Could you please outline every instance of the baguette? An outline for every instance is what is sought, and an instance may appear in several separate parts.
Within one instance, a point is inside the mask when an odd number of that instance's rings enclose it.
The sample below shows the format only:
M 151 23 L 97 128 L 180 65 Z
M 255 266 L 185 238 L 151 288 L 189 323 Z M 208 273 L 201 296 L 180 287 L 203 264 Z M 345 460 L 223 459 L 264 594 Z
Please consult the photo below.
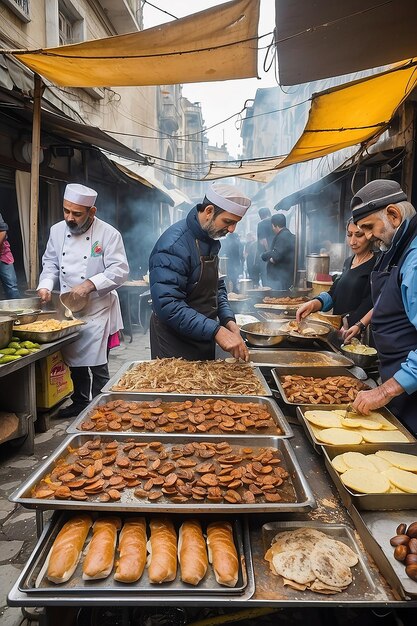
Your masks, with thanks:
M 119 558 L 114 576 L 115 580 L 126 583 L 130 583 L 135 582 L 141 578 L 146 562 L 147 553 L 146 548 L 147 539 L 146 534 L 146 522 L 144 517 L 132 517 L 125 522 L 119 537 Z
M 94 523 L 93 530 L 93 536 L 83 563 L 83 580 L 89 580 L 106 578 L 110 573 L 113 567 L 117 537 L 117 532 L 121 527 L 121 520 L 117 517 L 108 517 L 99 519 Z
M 197 520 L 188 520 L 182 524 L 179 531 L 178 550 L 178 558 L 181 570 L 181 580 L 192 585 L 197 585 L 206 574 L 208 566 L 208 562 L 206 544 L 203 536 L 200 522 Z
M 49 557 L 47 569 L 47 577 L 50 581 L 58 584 L 63 583 L 69 580 L 73 574 L 78 564 L 85 541 L 92 524 L 92 518 L 88 515 L 79 515 L 72 518 L 64 524 L 54 541 Z
M 163 517 L 155 518 L 150 521 L 150 526 L 151 532 L 150 539 L 147 544 L 149 554 L 147 563 L 149 580 L 152 583 L 159 583 L 171 581 L 176 578 L 177 564 L 177 536 L 172 522 L 169 518 Z
M 236 585 L 238 578 L 238 558 L 233 538 L 233 530 L 230 522 L 212 522 L 207 528 L 207 543 L 209 559 L 214 571 L 217 582 L 221 585 L 232 587 Z

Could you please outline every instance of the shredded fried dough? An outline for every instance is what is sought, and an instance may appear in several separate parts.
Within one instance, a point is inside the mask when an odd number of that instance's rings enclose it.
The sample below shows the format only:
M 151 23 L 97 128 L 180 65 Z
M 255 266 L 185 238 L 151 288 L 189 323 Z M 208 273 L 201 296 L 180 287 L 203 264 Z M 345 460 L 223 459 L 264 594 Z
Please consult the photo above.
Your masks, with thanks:
M 33 322 L 29 324 L 20 325 L 17 330 L 24 330 L 41 332 L 61 330 L 68 327 L 79 324 L 79 320 L 64 320 L 60 321 L 53 319 L 47 320 L 41 320 Z
M 252 367 L 245 362 L 227 363 L 223 360 L 209 361 L 189 361 L 179 358 L 168 358 L 139 363 L 126 372 L 111 390 L 118 391 L 138 391 L 151 393 L 155 391 L 166 393 L 181 393 L 190 394 L 198 393 L 239 395 L 264 395 L 265 388 L 255 374 Z

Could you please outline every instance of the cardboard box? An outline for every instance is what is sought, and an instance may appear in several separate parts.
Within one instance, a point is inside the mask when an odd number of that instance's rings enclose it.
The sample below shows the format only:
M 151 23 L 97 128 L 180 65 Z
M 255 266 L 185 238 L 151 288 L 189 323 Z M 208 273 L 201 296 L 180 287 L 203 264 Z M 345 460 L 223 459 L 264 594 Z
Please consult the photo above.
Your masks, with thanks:
M 64 362 L 61 352 L 59 351 L 37 362 L 36 363 L 36 384 L 37 408 L 51 408 L 73 392 L 73 385 L 68 366 Z

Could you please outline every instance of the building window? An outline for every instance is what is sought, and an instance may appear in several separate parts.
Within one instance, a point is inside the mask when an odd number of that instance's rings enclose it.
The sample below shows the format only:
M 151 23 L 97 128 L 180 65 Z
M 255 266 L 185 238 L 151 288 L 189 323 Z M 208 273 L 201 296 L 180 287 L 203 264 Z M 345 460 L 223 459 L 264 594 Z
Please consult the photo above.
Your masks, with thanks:
M 73 24 L 70 20 L 65 14 L 60 11 L 59 14 L 59 45 L 63 45 L 75 43 L 74 42 Z
M 30 0 L 2 0 L 3 4 L 9 7 L 22 21 L 26 22 L 30 22 Z

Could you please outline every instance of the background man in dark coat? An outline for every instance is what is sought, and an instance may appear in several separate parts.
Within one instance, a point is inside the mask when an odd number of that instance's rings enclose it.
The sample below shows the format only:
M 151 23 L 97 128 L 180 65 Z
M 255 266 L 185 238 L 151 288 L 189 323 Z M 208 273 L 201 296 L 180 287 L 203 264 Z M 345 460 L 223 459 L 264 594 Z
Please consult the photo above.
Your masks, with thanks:
M 271 249 L 262 254 L 262 260 L 267 262 L 267 284 L 275 290 L 287 290 L 292 286 L 294 279 L 295 245 L 295 236 L 286 227 L 286 217 L 282 214 L 277 214 L 271 217 L 272 230 L 275 234 L 271 247 Z

